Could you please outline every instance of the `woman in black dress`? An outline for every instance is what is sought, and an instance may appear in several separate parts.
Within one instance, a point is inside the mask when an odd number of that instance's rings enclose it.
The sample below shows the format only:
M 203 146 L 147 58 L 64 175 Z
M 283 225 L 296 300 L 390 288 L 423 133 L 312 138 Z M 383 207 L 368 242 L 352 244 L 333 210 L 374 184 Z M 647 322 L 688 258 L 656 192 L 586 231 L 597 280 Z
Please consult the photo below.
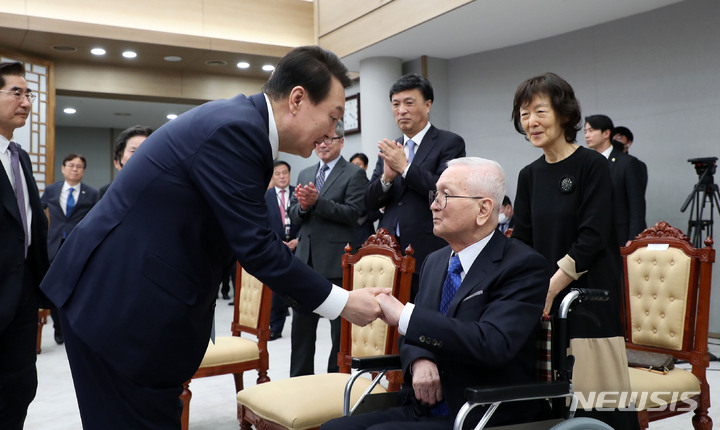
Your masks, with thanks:
M 615 239 L 612 211 L 612 189 L 608 162 L 600 153 L 578 146 L 575 142 L 581 119 L 580 108 L 571 86 L 556 74 L 546 73 L 523 82 L 515 93 L 512 117 L 516 130 L 536 147 L 542 149 L 543 155 L 520 171 L 515 203 L 515 224 L 512 236 L 521 240 L 543 254 L 556 269 L 549 286 L 544 314 L 554 314 L 570 288 L 580 287 L 609 290 L 610 301 L 604 302 L 587 302 L 575 307 L 569 321 L 572 352 L 576 358 L 573 380 L 575 390 L 587 399 L 604 392 L 616 393 L 605 397 L 617 400 L 621 391 L 629 392 L 629 381 L 621 320 L 621 258 Z M 610 404 L 606 402 L 595 406 L 611 408 L 611 412 L 578 411 L 578 415 L 589 415 L 604 421 L 616 429 L 639 429 L 635 412 L 617 412 L 618 403 Z

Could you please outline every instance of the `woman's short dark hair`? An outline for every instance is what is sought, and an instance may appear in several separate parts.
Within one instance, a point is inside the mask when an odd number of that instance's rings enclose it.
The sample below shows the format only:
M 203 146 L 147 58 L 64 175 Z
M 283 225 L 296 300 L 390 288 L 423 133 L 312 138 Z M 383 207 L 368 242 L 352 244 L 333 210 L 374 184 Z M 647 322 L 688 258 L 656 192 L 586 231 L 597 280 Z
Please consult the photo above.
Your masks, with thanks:
M 71 153 L 64 158 L 62 164 L 65 167 L 66 163 L 77 158 L 81 159 L 83 163 L 83 168 L 87 168 L 87 163 L 86 159 L 82 154 L 76 153 Z
M 581 128 L 580 122 L 581 118 L 580 104 L 576 98 L 572 87 L 564 79 L 553 73 L 546 73 L 527 80 L 519 85 L 514 96 L 512 119 L 516 130 L 521 134 L 526 135 L 521 123 L 520 109 L 530 103 L 535 96 L 541 95 L 549 97 L 553 109 L 560 122 L 564 132 L 565 140 L 569 143 L 575 142 L 577 133 Z
M 347 75 L 347 68 L 334 53 L 316 46 L 302 46 L 292 50 L 280 60 L 268 81 L 262 86 L 262 91 L 275 101 L 288 96 L 294 87 L 301 86 L 308 92 L 309 100 L 314 104 L 323 101 L 329 93 L 333 76 L 337 78 L 346 89 L 352 82 Z
M 402 75 L 392 86 L 389 91 L 389 97 L 391 102 L 394 94 L 407 90 L 418 89 L 422 95 L 425 101 L 434 101 L 434 93 L 433 88 L 429 80 L 423 76 L 417 73 Z
M 136 125 L 123 130 L 116 138 L 114 146 L 114 160 L 120 164 L 128 141 L 135 136 L 142 136 L 149 137 L 154 130 L 149 127 L 140 125 Z

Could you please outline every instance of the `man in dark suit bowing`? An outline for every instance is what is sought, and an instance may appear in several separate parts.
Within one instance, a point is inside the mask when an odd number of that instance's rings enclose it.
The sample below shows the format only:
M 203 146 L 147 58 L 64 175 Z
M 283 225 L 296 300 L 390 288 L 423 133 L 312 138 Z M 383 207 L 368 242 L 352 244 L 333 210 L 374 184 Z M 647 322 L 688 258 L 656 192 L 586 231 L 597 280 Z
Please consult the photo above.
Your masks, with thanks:
M 275 160 L 273 170 L 272 187 L 266 191 L 265 199 L 268 210 L 268 222 L 271 230 L 276 233 L 291 250 L 295 251 L 298 242 L 297 235 L 300 225 L 291 221 L 288 210 L 291 198 L 296 188 L 290 185 L 290 177 L 291 167 L 287 162 L 280 160 Z M 281 337 L 289 307 L 284 297 L 278 294 L 273 294 L 270 319 L 270 341 L 275 340 Z
M 37 321 L 40 293 L 38 287 L 47 269 L 47 220 L 41 206 L 38 190 L 33 176 L 31 160 L 28 155 L 13 139 L 14 130 L 24 126 L 32 108 L 32 101 L 35 97 L 24 78 L 25 73 L 24 66 L 18 62 L 2 62 L 0 66 L 0 167 L 0 281 L 0 429 L 22 430 L 29 405 L 35 396 L 37 385 L 36 355 Z
M 51 263 L 60 247 L 75 226 L 87 215 L 99 198 L 98 191 L 81 182 L 87 165 L 86 158 L 80 154 L 71 153 L 63 159 L 61 171 L 65 180 L 56 182 L 47 186 L 41 198 L 42 207 L 48 210 L 49 221 L 48 244 L 48 258 Z M 62 330 L 56 307 L 52 307 L 51 314 L 54 325 L 54 338 L 57 344 L 63 344 Z
M 267 209 L 264 198 L 278 150 L 308 157 L 318 142 L 330 135 L 344 111 L 344 86 L 350 85 L 346 69 L 334 53 L 313 46 L 295 48 L 282 58 L 260 94 L 210 102 L 184 113 L 155 131 L 131 158 L 102 199 L 64 243 L 40 287 L 60 309 L 67 352 L 85 429 L 180 429 L 182 383 L 194 375 L 208 346 L 219 284 L 226 268 L 235 260 L 273 290 L 286 296 L 301 310 L 335 318 L 340 315 L 358 324 L 367 324 L 381 314 L 375 297 L 382 289 L 346 292 L 295 258 L 287 246 L 267 227 Z
M 296 256 L 323 275 L 334 284 L 342 283 L 342 257 L 346 245 L 353 242 L 357 220 L 365 209 L 363 197 L 367 181 L 365 171 L 344 159 L 340 154 L 344 144 L 344 130 L 342 120 L 337 123 L 334 133 L 317 146 L 315 150 L 320 162 L 301 171 L 298 177 L 299 183 L 289 209 L 291 220 L 300 225 Z M 318 320 L 318 315 L 294 312 L 292 322 L 290 377 L 314 374 L 315 343 Z M 332 344 L 327 367 L 328 372 L 338 372 L 337 356 L 340 340 L 340 318 L 330 319 Z
M 494 161 L 470 157 L 451 161 L 437 182 L 437 191 L 431 195 L 434 234 L 449 242 L 448 246 L 430 254 L 422 268 L 419 291 L 415 303 L 403 304 L 390 295 L 378 295 L 386 323 L 397 325 L 400 333 L 399 347 L 405 382 L 401 391 L 401 406 L 382 411 L 332 420 L 322 429 L 395 429 L 399 428 L 450 429 L 455 416 L 464 402 L 464 389 L 469 386 L 485 386 L 534 382 L 535 341 L 551 273 L 545 258 L 518 240 L 507 238 L 497 230 L 498 213 L 505 191 L 504 175 L 501 167 Z M 528 422 L 543 417 L 547 403 L 543 400 L 500 405 L 490 421 L 491 426 Z M 472 413 L 467 422 L 475 426 L 485 409 Z
M 465 143 L 461 137 L 451 132 L 435 128 L 429 121 L 430 110 L 434 99 L 433 89 L 429 81 L 419 74 L 410 74 L 401 77 L 390 89 L 389 94 L 394 117 L 404 135 L 394 141 L 386 138 L 378 142 L 379 156 L 374 172 L 365 193 L 365 201 L 369 211 L 385 208 L 379 226 L 395 234 L 403 250 L 410 244 L 414 248 L 416 261 L 422 262 L 429 253 L 446 245 L 445 241 L 432 234 L 432 215 L 427 205 L 427 193 L 433 189 L 448 160 L 465 156 Z M 416 295 L 418 276 L 413 274 L 411 299 Z

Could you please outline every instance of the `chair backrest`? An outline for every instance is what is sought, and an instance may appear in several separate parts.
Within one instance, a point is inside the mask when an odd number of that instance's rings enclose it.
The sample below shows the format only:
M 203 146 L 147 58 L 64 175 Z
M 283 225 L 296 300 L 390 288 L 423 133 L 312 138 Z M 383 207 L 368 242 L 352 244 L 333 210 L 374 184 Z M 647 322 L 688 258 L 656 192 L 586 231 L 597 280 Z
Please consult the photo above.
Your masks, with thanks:
M 240 336 L 241 332 L 251 333 L 257 337 L 259 342 L 266 342 L 269 338 L 270 334 L 269 325 L 271 301 L 272 301 L 272 291 L 256 278 L 244 270 L 239 263 L 237 265 L 235 295 L 233 318 L 231 325 L 231 331 L 233 336 Z
M 667 353 L 684 360 L 707 360 L 707 348 L 711 278 L 711 270 L 715 257 L 711 239 L 706 240 L 706 247 L 699 249 L 693 247 L 687 236 L 677 229 L 662 221 L 638 235 L 627 247 L 621 248 L 624 266 L 625 286 L 625 330 L 628 348 Z
M 370 236 L 354 256 L 350 247 L 346 246 L 342 259 L 343 275 L 343 287 L 348 291 L 368 287 L 382 287 L 391 288 L 394 296 L 404 303 L 409 300 L 411 279 L 415 266 L 412 247 L 408 247 L 404 257 L 395 239 L 382 227 L 376 234 Z M 397 354 L 397 327 L 389 327 L 379 319 L 364 327 L 355 326 L 343 319 L 341 327 L 341 340 L 338 363 L 341 372 L 349 373 L 352 357 L 362 357 L 392 354 Z

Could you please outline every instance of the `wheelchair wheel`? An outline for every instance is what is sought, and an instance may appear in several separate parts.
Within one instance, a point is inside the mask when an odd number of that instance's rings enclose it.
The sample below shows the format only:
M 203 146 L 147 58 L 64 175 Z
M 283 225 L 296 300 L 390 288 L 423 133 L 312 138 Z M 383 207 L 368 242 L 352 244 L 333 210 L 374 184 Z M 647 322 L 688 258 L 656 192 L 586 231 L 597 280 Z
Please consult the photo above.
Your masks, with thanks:
M 574 418 L 565 421 L 552 427 L 550 430 L 614 430 L 610 426 L 594 418 L 581 417 L 579 418 Z

